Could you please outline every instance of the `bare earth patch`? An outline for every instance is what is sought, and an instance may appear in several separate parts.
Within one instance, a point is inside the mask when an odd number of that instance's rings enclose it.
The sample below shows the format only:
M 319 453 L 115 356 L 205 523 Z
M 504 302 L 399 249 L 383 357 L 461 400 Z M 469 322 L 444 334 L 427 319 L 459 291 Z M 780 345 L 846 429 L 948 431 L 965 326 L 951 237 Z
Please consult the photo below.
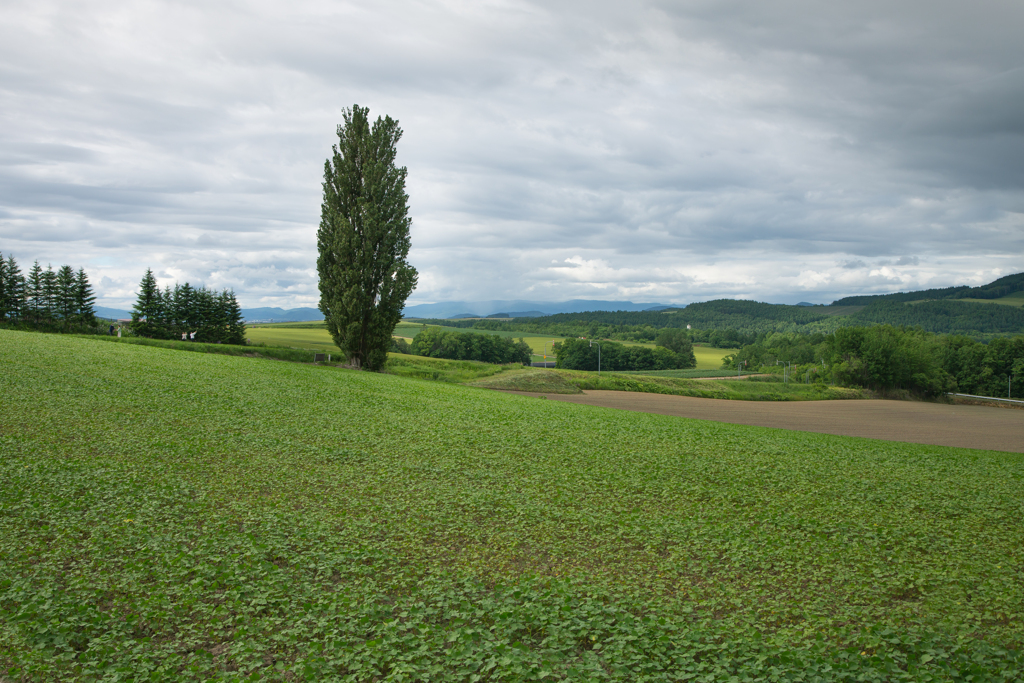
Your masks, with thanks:
M 905 442 L 1024 453 L 1024 411 L 995 409 L 976 405 L 951 405 L 887 400 L 769 402 L 736 401 L 629 392 L 588 390 L 576 395 L 516 392 L 560 401 L 705 420 Z

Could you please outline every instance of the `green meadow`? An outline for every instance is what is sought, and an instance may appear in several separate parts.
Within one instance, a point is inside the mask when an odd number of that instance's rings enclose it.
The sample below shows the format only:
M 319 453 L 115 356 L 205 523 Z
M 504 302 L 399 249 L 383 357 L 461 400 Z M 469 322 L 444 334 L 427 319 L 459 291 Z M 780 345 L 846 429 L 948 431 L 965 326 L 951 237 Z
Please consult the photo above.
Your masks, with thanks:
M 442 382 L 272 360 L 0 330 L 0 679 L 12 681 L 221 680 L 330 681 L 1017 681 L 1024 675 L 1023 455 L 885 442 L 690 420 L 541 400 Z

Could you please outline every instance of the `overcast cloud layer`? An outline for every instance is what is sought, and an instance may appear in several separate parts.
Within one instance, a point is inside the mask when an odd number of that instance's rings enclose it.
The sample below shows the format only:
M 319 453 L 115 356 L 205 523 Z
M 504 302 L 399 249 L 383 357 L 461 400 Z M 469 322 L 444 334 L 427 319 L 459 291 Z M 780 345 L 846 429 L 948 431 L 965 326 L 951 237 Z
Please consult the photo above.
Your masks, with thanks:
M 129 306 L 145 267 L 153 267 L 162 285 L 177 281 L 234 288 L 244 306 L 316 306 L 319 297 L 315 264 L 323 167 L 344 107 L 357 103 L 400 120 L 399 162 L 408 167 L 413 251 L 421 282 L 409 303 L 493 299 L 559 300 L 585 298 L 681 303 L 729 296 L 779 302 L 829 302 L 838 296 L 987 282 L 1024 266 L 1024 2 L 561 2 L 388 0 L 371 2 L 33 2 L 0 4 L 0 250 L 20 261 L 85 266 L 106 306 Z

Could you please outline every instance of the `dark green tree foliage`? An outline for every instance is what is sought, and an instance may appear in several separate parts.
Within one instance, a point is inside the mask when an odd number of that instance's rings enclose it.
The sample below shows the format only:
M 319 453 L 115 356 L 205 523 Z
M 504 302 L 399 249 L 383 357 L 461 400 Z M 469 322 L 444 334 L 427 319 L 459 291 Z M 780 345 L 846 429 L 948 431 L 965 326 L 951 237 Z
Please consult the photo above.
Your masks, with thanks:
M 389 117 L 376 119 L 371 128 L 367 109 L 356 106 L 344 112 L 344 124 L 338 126 L 339 144 L 333 147 L 333 156 L 325 162 L 321 222 L 318 234 L 318 268 L 321 297 L 319 309 L 324 313 L 328 329 L 338 347 L 344 351 L 353 365 L 377 371 L 385 364 L 394 328 L 399 321 L 406 300 L 416 285 L 417 272 L 407 261 L 410 244 L 410 219 L 408 215 L 408 197 L 405 191 L 406 169 L 395 165 L 397 143 L 403 134 L 397 122 Z
M 0 252 L 0 320 L 16 321 L 22 317 L 25 305 L 25 280 L 13 255 L 9 255 L 5 262 Z
M 941 362 L 945 371 L 955 378 L 959 392 L 976 395 L 1013 398 L 1024 397 L 1024 336 L 995 338 L 985 345 L 963 336 L 950 336 L 944 338 L 941 350 Z
M 956 298 L 994 299 L 1003 297 L 1018 291 L 1024 290 L 1024 273 L 1018 273 L 1000 278 L 986 285 L 969 289 L 968 291 L 957 294 Z
M 95 298 L 91 284 L 83 268 L 79 268 L 75 277 L 74 294 L 75 322 L 86 325 L 94 325 L 96 321 L 94 308 Z
M 659 334 L 656 341 L 657 346 L 666 348 L 676 354 L 680 359 L 684 359 L 688 363 L 687 367 L 696 367 L 696 359 L 693 352 L 693 347 L 689 334 L 684 330 L 669 328 L 665 328 Z
M 832 306 L 868 305 L 880 302 L 884 303 L 968 298 L 973 299 L 997 299 L 1024 289 L 1024 273 L 1017 273 L 1000 278 L 988 284 L 977 287 L 961 286 L 938 289 L 932 289 L 913 292 L 904 292 L 882 295 L 853 296 L 844 298 L 833 302 Z
M 77 317 L 76 295 L 77 291 L 75 272 L 69 265 L 62 265 L 56 274 L 56 294 L 53 309 L 56 317 L 62 320 L 71 321 Z
M 57 275 L 53 270 L 51 265 L 48 264 L 47 269 L 41 273 L 41 306 L 40 315 L 43 320 L 51 320 L 55 318 L 58 296 L 58 286 Z
M 773 365 L 780 361 L 800 365 L 820 362 L 823 358 L 823 344 L 827 337 L 820 333 L 808 334 L 788 333 L 769 333 L 759 336 L 755 342 L 744 346 L 738 352 L 727 357 L 725 367 L 736 369 L 738 364 L 747 369 Z
M 726 358 L 723 367 L 735 369 L 740 362 L 749 370 L 772 370 L 779 361 L 792 364 L 795 381 L 832 382 L 849 386 L 861 386 L 883 391 L 903 389 L 919 395 L 932 396 L 949 391 L 1001 398 L 1006 397 L 1018 381 L 1024 383 L 1024 336 L 998 337 L 986 343 L 963 336 L 933 334 L 919 328 L 902 328 L 881 325 L 872 327 L 850 327 L 837 330 L 834 335 L 767 334 Z M 1013 389 L 1012 397 L 1021 397 L 1023 386 Z
M 428 328 L 415 336 L 409 352 L 416 355 L 455 360 L 471 360 L 502 364 L 515 363 L 530 364 L 531 352 L 529 345 L 522 339 L 516 340 L 495 335 L 479 334 L 434 328 Z
M 43 301 L 43 272 L 37 259 L 33 265 L 26 280 L 26 302 L 25 306 L 26 316 L 33 322 L 38 322 L 42 319 Z
M 63 265 L 55 272 L 50 266 L 44 271 L 36 260 L 27 279 L 23 276 L 13 256 L 4 261 L 0 254 L 0 321 L 13 322 L 51 331 L 63 331 L 75 327 L 90 327 L 95 325 L 93 304 L 95 300 L 85 270 L 81 269 L 76 273 L 70 265 Z
M 925 301 L 914 304 L 901 303 L 897 301 L 877 301 L 849 317 L 859 324 L 870 323 L 920 327 L 929 332 L 959 334 L 993 334 L 1018 333 L 1024 331 L 1024 309 L 1013 306 L 951 300 Z
M 246 344 L 245 327 L 240 307 L 233 291 L 225 290 L 219 292 L 202 287 L 196 288 L 187 283 L 160 290 L 151 270 L 148 269 L 141 282 L 137 302 L 133 310 L 133 332 L 140 336 L 175 340 L 185 333 L 191 340 L 191 333 L 196 332 L 196 341 L 211 343 Z
M 864 295 L 845 297 L 832 302 L 831 306 L 860 306 L 883 302 L 889 303 L 945 299 L 965 296 L 972 289 L 966 285 L 948 288 L 932 289 L 910 292 L 902 292 L 880 295 Z
M 653 348 L 638 346 L 626 346 L 619 343 L 576 338 L 568 339 L 554 345 L 557 356 L 556 368 L 595 371 L 599 369 L 611 371 L 622 370 L 659 370 L 692 368 L 697 365 L 691 349 L 689 354 L 678 354 L 662 346 Z
M 246 344 L 245 327 L 240 307 L 233 290 L 223 290 L 219 295 L 218 299 L 217 310 L 221 311 L 223 328 L 227 332 L 222 342 L 230 344 L 242 345 Z
M 412 354 L 412 349 L 410 344 L 403 338 L 393 337 L 391 346 L 389 350 L 390 352 L 404 354 Z
M 163 300 L 154 275 L 151 269 L 147 270 L 140 283 L 140 287 L 136 302 L 132 310 L 132 330 L 137 336 L 145 337 L 164 338 L 166 334 L 161 324 L 163 316 Z
M 927 396 L 937 395 L 956 389 L 955 380 L 941 367 L 940 338 L 915 328 L 900 328 L 884 325 L 867 328 L 842 328 L 826 339 L 824 353 L 833 378 L 841 384 L 866 387 L 874 389 L 904 389 Z

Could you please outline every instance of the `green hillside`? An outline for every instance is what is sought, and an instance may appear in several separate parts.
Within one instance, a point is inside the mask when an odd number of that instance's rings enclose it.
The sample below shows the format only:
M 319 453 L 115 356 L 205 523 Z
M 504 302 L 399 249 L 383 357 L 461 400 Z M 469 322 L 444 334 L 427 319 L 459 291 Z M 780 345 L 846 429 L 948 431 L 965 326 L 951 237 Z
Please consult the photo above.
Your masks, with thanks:
M 541 681 L 745 680 L 826 681 L 1020 680 L 1024 673 L 1024 583 L 1020 580 L 1024 456 L 719 424 L 546 401 L 459 386 L 327 367 L 0 330 L 0 678 L 6 680 Z
M 870 323 L 920 327 L 930 332 L 953 334 L 1003 334 L 1024 332 L 1024 309 L 1011 306 L 996 306 L 961 300 L 942 300 L 917 302 L 879 301 L 875 302 L 849 317 L 856 324 Z
M 977 299 L 967 298 L 961 301 L 979 303 L 988 303 L 1008 305 L 1019 307 L 1024 307 L 1024 291 L 1017 291 L 998 298 L 990 299 Z
M 906 302 L 930 300 L 959 299 L 972 299 L 989 300 L 1002 298 L 1017 292 L 1024 291 L 1024 273 L 1018 273 L 1000 278 L 986 285 L 972 288 L 967 286 L 963 286 L 879 295 L 870 295 L 846 297 L 833 302 L 832 306 L 866 305 L 878 302 Z

